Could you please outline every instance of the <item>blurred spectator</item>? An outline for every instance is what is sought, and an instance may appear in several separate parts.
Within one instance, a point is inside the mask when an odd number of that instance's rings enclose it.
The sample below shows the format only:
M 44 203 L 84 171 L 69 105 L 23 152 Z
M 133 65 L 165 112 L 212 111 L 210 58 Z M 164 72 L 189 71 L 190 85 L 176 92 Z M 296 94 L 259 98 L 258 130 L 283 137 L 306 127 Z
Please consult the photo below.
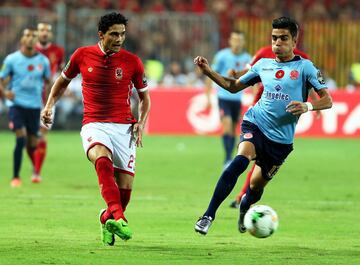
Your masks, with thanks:
M 359 60 L 351 65 L 350 72 L 350 83 L 347 87 L 347 89 L 352 90 L 360 90 L 360 57 Z
M 163 80 L 161 84 L 164 86 L 185 86 L 188 82 L 187 77 L 184 73 L 182 67 L 180 63 L 176 61 L 172 61 L 174 62 L 171 62 L 167 71 L 164 76 Z
M 328 72 L 324 69 L 321 69 L 321 72 L 324 78 L 325 82 L 325 83 L 327 87 L 330 91 L 333 91 L 337 89 L 337 84 L 335 80 L 329 76 Z

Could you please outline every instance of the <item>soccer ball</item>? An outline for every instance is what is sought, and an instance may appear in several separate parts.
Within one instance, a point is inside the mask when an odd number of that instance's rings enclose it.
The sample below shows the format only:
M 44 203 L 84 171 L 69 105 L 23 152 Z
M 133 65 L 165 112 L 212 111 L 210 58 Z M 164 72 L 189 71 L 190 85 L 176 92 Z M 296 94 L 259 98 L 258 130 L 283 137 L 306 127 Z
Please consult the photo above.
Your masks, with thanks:
M 279 224 L 278 217 L 275 211 L 271 207 L 264 205 L 257 205 L 250 208 L 245 215 L 244 220 L 244 224 L 248 232 L 252 235 L 258 238 L 265 238 L 271 236 L 277 229 Z

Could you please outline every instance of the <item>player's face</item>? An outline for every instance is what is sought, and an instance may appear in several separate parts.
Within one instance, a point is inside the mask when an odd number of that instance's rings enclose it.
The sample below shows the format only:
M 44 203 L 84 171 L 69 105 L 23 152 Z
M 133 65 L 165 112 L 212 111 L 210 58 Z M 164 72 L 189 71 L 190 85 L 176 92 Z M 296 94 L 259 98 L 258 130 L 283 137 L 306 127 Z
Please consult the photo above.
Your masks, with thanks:
M 110 27 L 106 33 L 102 33 L 100 30 L 99 33 L 98 32 L 104 51 L 107 52 L 117 52 L 120 50 L 125 39 L 125 34 L 126 32 L 125 25 L 121 24 L 115 24 Z
M 280 59 L 285 60 L 290 59 L 293 55 L 293 51 L 295 47 L 296 43 L 296 39 L 294 39 L 291 35 L 289 30 L 287 29 L 273 29 L 272 32 L 272 50 L 276 56 Z
M 28 49 L 32 49 L 34 48 L 36 43 L 38 39 L 38 36 L 37 31 L 28 29 L 25 29 L 23 33 L 23 35 L 21 39 L 21 44 Z
M 52 35 L 52 31 L 51 25 L 43 23 L 39 23 L 37 28 L 38 30 L 38 37 L 39 41 L 42 45 L 46 45 L 50 40 Z
M 229 45 L 231 49 L 234 53 L 238 53 L 241 52 L 244 47 L 245 43 L 245 39 L 243 34 L 233 33 L 235 32 L 231 33 L 229 40 Z

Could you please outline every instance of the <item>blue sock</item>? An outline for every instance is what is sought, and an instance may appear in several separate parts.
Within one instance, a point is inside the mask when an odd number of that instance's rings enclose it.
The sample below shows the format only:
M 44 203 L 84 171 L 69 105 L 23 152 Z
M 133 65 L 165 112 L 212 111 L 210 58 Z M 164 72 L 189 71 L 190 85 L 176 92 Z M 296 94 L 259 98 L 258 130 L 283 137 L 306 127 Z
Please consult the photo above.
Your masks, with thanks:
M 230 159 L 231 161 L 232 149 L 233 151 L 233 146 L 231 146 L 231 140 L 232 142 L 231 138 L 234 138 L 231 135 L 225 134 L 222 136 L 223 142 L 223 144 L 225 152 L 225 162 L 229 161 Z
M 14 151 L 14 155 L 13 160 L 14 158 L 13 173 L 13 177 L 19 177 L 19 173 L 21 165 L 22 159 L 23 149 L 25 145 L 26 140 L 25 137 L 19 137 L 17 138 L 16 139 L 16 145 Z
M 250 186 L 247 187 L 246 195 L 242 198 L 240 206 L 240 212 L 247 212 L 251 205 L 259 201 L 263 193 L 263 189 L 257 191 L 250 189 Z
M 229 166 L 224 170 L 216 186 L 211 200 L 207 210 L 204 214 L 205 216 L 209 216 L 215 219 L 215 214 L 220 205 L 231 192 L 235 185 L 240 174 L 244 172 L 249 164 L 249 159 L 244 156 L 238 154 L 233 160 Z

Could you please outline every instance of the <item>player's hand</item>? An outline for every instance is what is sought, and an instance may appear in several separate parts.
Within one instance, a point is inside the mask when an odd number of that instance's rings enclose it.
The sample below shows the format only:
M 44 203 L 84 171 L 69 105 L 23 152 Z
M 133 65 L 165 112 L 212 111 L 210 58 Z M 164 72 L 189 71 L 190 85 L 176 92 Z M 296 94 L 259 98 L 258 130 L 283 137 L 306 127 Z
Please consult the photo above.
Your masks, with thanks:
M 308 111 L 308 108 L 306 104 L 302 102 L 298 101 L 291 101 L 286 107 L 286 112 L 288 112 L 294 115 L 300 115 Z
M 12 91 L 6 90 L 8 91 L 5 91 L 4 95 L 6 99 L 11 100 L 13 100 L 15 97 L 15 95 L 13 91 Z
M 135 143 L 137 147 L 143 147 L 142 140 L 142 138 L 144 127 L 145 126 L 141 123 L 135 123 L 133 126 L 133 135 L 135 138 Z
M 54 123 L 53 122 L 52 117 L 52 108 L 45 107 L 42 111 L 41 114 L 40 118 L 41 118 L 42 123 L 48 128 L 50 124 Z
M 194 58 L 194 64 L 198 66 L 204 74 L 205 73 L 210 71 L 210 67 L 208 62 L 206 58 L 201 56 L 198 56 Z

